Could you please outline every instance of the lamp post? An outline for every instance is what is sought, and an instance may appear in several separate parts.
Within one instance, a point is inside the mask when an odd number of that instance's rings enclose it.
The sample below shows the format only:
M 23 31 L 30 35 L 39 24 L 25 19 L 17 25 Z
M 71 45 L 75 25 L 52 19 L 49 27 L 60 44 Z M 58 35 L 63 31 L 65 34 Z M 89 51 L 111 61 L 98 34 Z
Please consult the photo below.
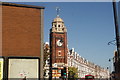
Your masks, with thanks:
M 113 6 L 114 18 L 115 27 L 116 37 L 117 50 L 119 59 L 120 59 L 120 56 L 119 58 L 120 54 L 119 56 L 120 50 L 120 44 L 119 35 L 119 31 L 118 20 L 116 7 L 116 0 L 113 0 Z
M 113 65 L 114 57 L 112 58 L 108 58 L 110 59 L 108 61 L 113 64 L 110 64 L 112 66 L 109 66 L 110 76 L 110 80 L 112 79 L 113 75 L 113 73 L 111 72 L 114 72 L 114 67 L 113 70 L 112 69 Z
M 120 41 L 119 37 L 120 39 L 119 35 L 119 31 L 118 20 L 116 6 L 116 0 L 113 0 L 113 4 L 114 18 L 115 27 L 116 37 L 117 49 L 118 57 L 117 55 L 118 61 L 115 62 L 115 68 L 116 78 L 119 78 L 117 79 L 115 80 L 119 80 L 120 78 L 120 67 L 119 69 L 120 65 Z
M 109 65 L 107 68 L 109 71 L 109 80 L 111 80 L 111 69 Z
M 110 74 L 112 71 L 112 67 L 111 63 L 113 63 L 111 61 L 112 57 L 111 59 L 110 57 L 108 61 L 110 62 L 109 70 L 110 68 Z

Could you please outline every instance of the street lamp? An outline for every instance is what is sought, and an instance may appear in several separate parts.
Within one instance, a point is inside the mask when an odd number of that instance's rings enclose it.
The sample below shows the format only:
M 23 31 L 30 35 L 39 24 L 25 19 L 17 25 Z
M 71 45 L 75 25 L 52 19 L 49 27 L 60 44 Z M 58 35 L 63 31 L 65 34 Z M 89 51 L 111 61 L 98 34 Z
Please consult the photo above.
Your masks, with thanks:
M 112 63 L 111 67 L 110 65 L 108 69 L 109 69 L 110 73 L 110 80 L 111 80 L 112 76 L 112 72 L 115 70 L 113 69 L 112 71 L 113 64 L 112 60 L 113 62 L 114 60 L 114 56 L 113 58 L 109 58 L 109 60 L 108 61 Z
M 107 68 L 109 71 L 109 80 L 111 80 L 111 69 L 109 65 Z
M 109 58 L 109 60 L 108 61 L 112 63 L 110 67 L 111 69 L 110 70 L 110 74 L 112 71 L 111 70 L 113 66 L 113 62 L 111 62 L 115 59 L 113 58 Z

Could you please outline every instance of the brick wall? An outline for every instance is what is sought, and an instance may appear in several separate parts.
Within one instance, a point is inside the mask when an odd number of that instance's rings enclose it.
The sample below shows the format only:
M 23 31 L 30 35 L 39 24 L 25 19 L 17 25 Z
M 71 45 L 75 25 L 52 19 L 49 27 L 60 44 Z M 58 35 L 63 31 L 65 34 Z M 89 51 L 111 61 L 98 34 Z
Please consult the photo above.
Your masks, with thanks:
M 41 44 L 40 44 L 41 42 L 41 31 L 40 33 L 41 27 L 41 23 L 40 19 L 41 19 L 40 9 L 24 7 L 9 6 L 3 5 L 2 8 L 2 55 L 0 53 L 0 56 L 36 56 L 40 56 L 40 52 L 41 46 L 40 48 Z
M 60 34 L 56 33 L 51 33 L 50 36 L 51 40 L 50 40 L 51 54 L 52 52 L 51 58 L 52 56 L 51 60 L 52 58 L 52 64 L 55 63 L 67 63 L 67 33 Z M 61 39 L 59 38 L 63 38 L 63 45 L 61 47 L 57 47 L 56 42 L 57 44 L 57 40 Z M 59 54 L 59 51 L 61 51 L 61 56 L 57 55 Z M 60 59 L 60 57 L 61 57 L 61 58 Z

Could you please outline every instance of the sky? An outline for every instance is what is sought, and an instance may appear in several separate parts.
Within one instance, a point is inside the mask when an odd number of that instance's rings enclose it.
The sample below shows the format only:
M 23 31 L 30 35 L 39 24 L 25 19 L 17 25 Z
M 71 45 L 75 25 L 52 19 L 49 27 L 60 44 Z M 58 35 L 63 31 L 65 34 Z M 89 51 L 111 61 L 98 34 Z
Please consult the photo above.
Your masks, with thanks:
M 114 20 L 113 11 L 112 2 L 18 2 L 15 3 L 20 4 L 26 4 L 30 5 L 43 6 L 45 7 L 44 12 L 44 42 L 49 42 L 49 35 L 50 31 L 49 31 L 52 27 L 52 22 L 55 17 L 56 19 L 56 13 L 57 15 L 56 8 L 57 7 L 61 8 L 60 9 L 60 17 L 62 18 L 67 29 L 67 33 L 68 45 L 69 49 L 74 48 L 76 52 L 89 61 L 101 66 L 102 67 L 106 68 L 108 67 L 112 67 L 112 62 L 108 62 L 109 58 L 113 58 L 114 54 L 115 49 L 116 51 L 116 46 L 111 44 L 109 45 L 108 46 L 108 42 L 115 40 L 115 31 Z
M 118 1 L 116 2 L 120 1 L 120 0 L 2 0 L 0 1 L 11 2 L 9 1 L 16 2 L 107 2 Z

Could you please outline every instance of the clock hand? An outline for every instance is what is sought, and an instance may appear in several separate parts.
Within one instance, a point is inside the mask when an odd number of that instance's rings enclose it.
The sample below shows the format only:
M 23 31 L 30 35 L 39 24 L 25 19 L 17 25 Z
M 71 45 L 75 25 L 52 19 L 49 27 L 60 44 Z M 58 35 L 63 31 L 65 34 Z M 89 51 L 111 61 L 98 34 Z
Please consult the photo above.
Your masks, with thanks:
M 60 40 L 59 42 L 60 47 L 61 45 Z

